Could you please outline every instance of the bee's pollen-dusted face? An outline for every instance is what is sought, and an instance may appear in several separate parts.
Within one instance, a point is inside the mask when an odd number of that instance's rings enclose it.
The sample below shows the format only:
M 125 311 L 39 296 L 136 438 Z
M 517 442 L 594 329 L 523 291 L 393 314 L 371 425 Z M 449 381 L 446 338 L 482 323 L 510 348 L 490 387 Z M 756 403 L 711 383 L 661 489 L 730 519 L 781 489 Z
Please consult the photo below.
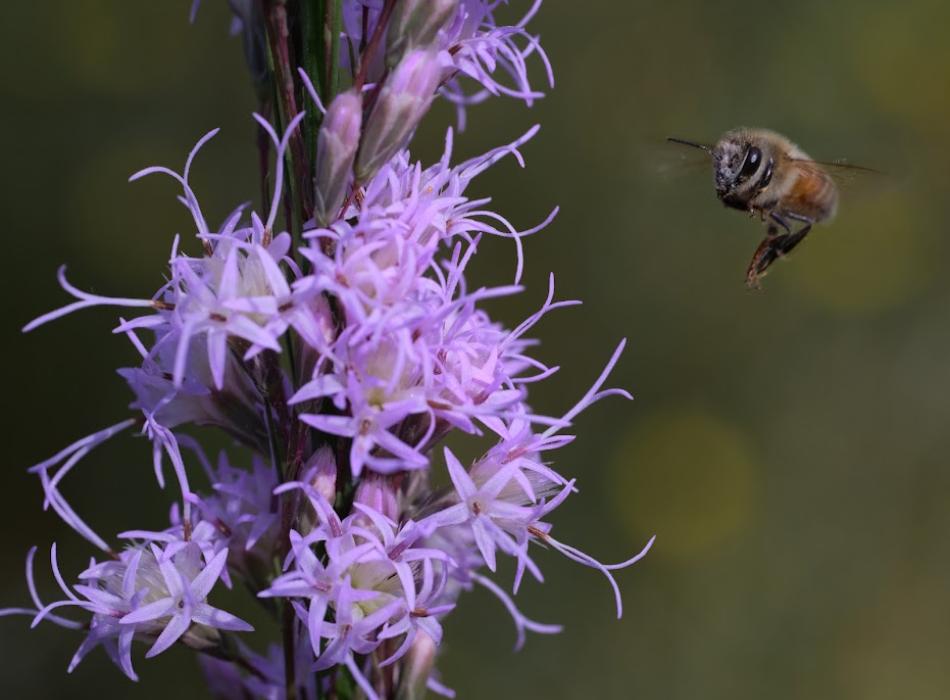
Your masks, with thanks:
M 736 186 L 736 181 L 742 170 L 748 148 L 748 142 L 725 138 L 719 141 L 713 150 L 712 155 L 715 183 L 717 193 L 721 198 L 729 194 Z
M 752 200 L 770 184 L 774 166 L 773 149 L 766 140 L 754 137 L 746 131 L 738 130 L 724 135 L 712 150 L 712 157 L 716 190 L 717 195 L 726 206 L 742 210 L 748 210 Z

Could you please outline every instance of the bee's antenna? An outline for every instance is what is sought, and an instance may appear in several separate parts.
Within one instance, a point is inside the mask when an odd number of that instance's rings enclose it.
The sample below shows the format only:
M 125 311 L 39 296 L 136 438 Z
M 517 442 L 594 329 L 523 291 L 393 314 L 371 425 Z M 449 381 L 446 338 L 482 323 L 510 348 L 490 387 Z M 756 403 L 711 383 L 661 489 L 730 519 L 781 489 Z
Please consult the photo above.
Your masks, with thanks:
M 700 149 L 708 153 L 711 152 L 710 146 L 687 140 L 674 137 L 668 137 L 667 141 L 684 145 Z

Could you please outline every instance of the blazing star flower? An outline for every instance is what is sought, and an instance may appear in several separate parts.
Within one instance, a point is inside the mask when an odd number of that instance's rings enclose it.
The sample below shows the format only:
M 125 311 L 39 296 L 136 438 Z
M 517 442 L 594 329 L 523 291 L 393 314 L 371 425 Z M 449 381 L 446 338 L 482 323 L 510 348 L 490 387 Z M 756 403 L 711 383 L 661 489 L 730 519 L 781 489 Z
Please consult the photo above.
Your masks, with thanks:
M 531 86 L 528 64 L 533 55 L 541 62 L 549 88 L 554 86 L 553 70 L 537 36 L 527 31 L 526 26 L 540 9 L 541 0 L 535 0 L 515 25 L 498 25 L 494 12 L 501 3 L 508 4 L 508 0 L 400 0 L 396 5 L 387 36 L 387 53 L 375 56 L 367 71 L 368 80 L 375 84 L 406 50 L 414 47 L 427 46 L 438 51 L 438 62 L 441 69 L 441 95 L 456 105 L 460 130 L 465 128 L 467 106 L 482 102 L 492 96 L 507 96 L 522 100 L 529 106 L 544 94 Z M 349 66 L 348 56 L 371 38 L 363 28 L 374 28 L 384 3 L 361 0 L 345 0 L 343 4 L 343 41 L 349 48 L 341 53 L 342 64 Z M 467 92 L 467 83 L 476 83 L 475 92 Z
M 498 26 L 494 18 L 494 8 L 499 3 L 488 3 L 477 0 L 463 0 L 460 11 L 449 29 L 443 46 L 453 57 L 453 65 L 457 71 L 479 83 L 483 91 L 466 99 L 470 102 L 481 102 L 490 95 L 506 95 L 523 100 L 528 106 L 543 94 L 531 88 L 527 73 L 527 59 L 535 53 L 542 62 L 549 87 L 553 87 L 554 81 L 551 65 L 537 37 L 530 34 L 525 28 L 540 8 L 542 0 L 536 0 L 515 25 Z M 494 78 L 494 73 L 499 70 L 507 74 L 513 85 L 507 86 Z
M 100 645 L 131 680 L 134 642 L 147 644 L 146 659 L 180 644 L 199 652 L 210 690 L 220 696 L 317 699 L 357 686 L 367 698 L 420 697 L 425 689 L 452 697 L 434 665 L 445 633 L 441 624 L 475 585 L 490 591 L 511 614 L 519 649 L 529 632 L 553 635 L 561 626 L 531 621 L 514 603 L 525 574 L 544 581 L 536 544 L 604 574 L 613 590 L 618 618 L 623 612 L 615 573 L 642 558 L 654 540 L 632 559 L 608 565 L 553 536 L 552 516 L 580 482 L 556 471 L 552 454 L 575 439 L 568 431 L 577 415 L 605 397 L 630 395 L 604 386 L 624 347 L 621 342 L 588 392 L 561 415 L 544 415 L 529 405 L 529 389 L 559 371 L 534 357 L 531 334 L 548 314 L 580 302 L 555 299 L 553 274 L 541 307 L 510 330 L 491 318 L 483 303 L 523 292 L 524 238 L 544 229 L 558 212 L 523 230 L 468 191 L 473 180 L 504 157 L 525 165 L 520 148 L 538 133 L 538 127 L 480 156 L 453 164 L 453 130 L 448 128 L 443 154 L 434 165 L 415 161 L 409 148 L 413 134 L 437 94 L 464 106 L 501 93 L 530 103 L 541 95 L 528 82 L 527 60 L 535 53 L 553 79 L 539 40 L 525 28 L 540 1 L 514 26 L 496 25 L 497 0 L 345 0 L 318 18 L 327 24 L 316 34 L 288 31 L 287 14 L 301 11 L 300 0 L 266 6 L 235 0 L 229 3 L 245 42 L 263 112 L 275 115 L 279 127 L 257 115 L 263 183 L 272 183 L 262 210 L 238 205 L 217 228 L 208 223 L 189 178 L 196 155 L 218 130 L 199 138 L 180 173 L 162 166 L 142 169 L 130 179 L 161 173 L 177 181 L 194 230 L 173 238 L 165 281 L 149 298 L 109 297 L 79 290 L 59 271 L 60 286 L 75 300 L 26 324 L 28 332 L 71 312 L 104 305 L 122 309 L 114 333 L 129 340 L 140 359 L 119 371 L 132 393 L 131 412 L 30 468 L 42 487 L 43 503 L 103 554 L 68 586 L 51 548 L 51 569 L 64 598 L 43 604 L 32 579 L 35 548 L 27 556 L 27 586 L 35 607 L 0 609 L 87 633 L 69 668 Z M 164 489 L 168 463 L 178 486 L 164 522 L 145 522 L 114 536 L 128 544 L 118 549 L 75 511 L 63 494 L 62 483 L 96 446 L 135 427 L 152 447 L 144 467 Z M 495 287 L 470 286 L 467 267 L 491 238 L 509 239 L 514 251 L 513 282 Z M 282 627 L 279 644 L 208 601 L 219 583 L 235 592 L 246 591 Z M 440 442 L 454 430 L 483 441 L 481 456 L 466 464 Z M 212 464 L 202 443 L 209 430 L 225 435 L 229 444 Z M 495 580 L 503 557 L 516 565 L 510 591 Z M 287 62 L 302 55 L 318 57 L 314 78 Z M 317 109 L 308 121 L 298 107 L 298 96 L 307 93 Z M 337 87 L 332 75 L 339 68 L 351 78 Z M 341 52 L 332 54 L 338 29 Z M 68 608 L 83 619 L 60 616 Z
M 54 577 L 67 598 L 47 605 L 41 603 L 33 583 L 33 547 L 27 559 L 27 578 L 36 609 L 8 609 L 1 613 L 34 614 L 33 626 L 46 619 L 66 628 L 80 628 L 82 624 L 51 614 L 55 610 L 66 607 L 78 608 L 91 614 L 87 636 L 68 665 L 70 673 L 95 646 L 104 646 L 112 659 L 131 680 L 138 680 L 131 663 L 132 642 L 136 639 L 154 642 L 146 657 L 156 656 L 180 639 L 193 648 L 204 648 L 214 645 L 219 638 L 219 631 L 253 631 L 252 627 L 242 620 L 204 602 L 224 567 L 228 550 L 223 550 L 208 563 L 203 565 L 196 546 L 187 546 L 170 555 L 156 546 L 131 548 L 118 555 L 116 559 L 98 563 L 94 561 L 78 577 L 83 583 L 68 587 L 57 565 L 56 548 L 54 544 L 51 550 L 51 564 Z
M 189 629 L 193 623 L 222 630 L 241 631 L 253 631 L 253 627 L 233 615 L 207 604 L 205 600 L 223 570 L 227 556 L 227 550 L 223 550 L 202 568 L 196 547 L 186 547 L 171 556 L 152 544 L 150 550 L 162 578 L 162 585 L 157 586 L 143 600 L 141 605 L 119 619 L 120 625 L 162 627 L 155 642 L 146 654 L 146 659 L 159 654 L 181 638 Z
M 212 523 L 229 544 L 233 543 L 236 547 L 231 556 L 241 556 L 241 552 L 247 552 L 276 536 L 277 516 L 271 509 L 271 493 L 276 486 L 276 475 L 260 456 L 255 456 L 250 470 L 232 466 L 225 453 L 221 451 L 217 465 L 213 467 L 205 461 L 204 465 L 212 485 L 213 493 L 202 497 L 195 496 L 197 506 L 206 520 Z

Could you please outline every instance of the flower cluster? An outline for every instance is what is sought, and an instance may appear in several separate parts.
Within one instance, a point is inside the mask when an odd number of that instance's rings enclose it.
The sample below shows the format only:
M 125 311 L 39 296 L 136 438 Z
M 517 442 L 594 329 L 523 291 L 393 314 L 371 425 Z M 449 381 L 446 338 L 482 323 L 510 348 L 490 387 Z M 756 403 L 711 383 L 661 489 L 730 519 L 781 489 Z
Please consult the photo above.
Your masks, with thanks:
M 28 324 L 26 331 L 87 306 L 115 306 L 145 312 L 119 321 L 114 331 L 127 337 L 141 357 L 140 365 L 119 370 L 133 394 L 133 416 L 78 441 L 30 470 L 41 480 L 45 503 L 102 554 L 68 586 L 51 549 L 52 572 L 65 598 L 44 605 L 33 583 L 33 550 L 27 560 L 27 577 L 35 608 L 3 610 L 87 631 L 69 669 L 100 644 L 133 681 L 132 641 L 146 642 L 149 658 L 180 642 L 200 652 L 211 690 L 223 697 L 322 697 L 339 683 L 356 684 L 368 698 L 421 697 L 426 688 L 451 696 L 433 668 L 444 619 L 463 592 L 480 585 L 498 597 L 514 619 L 519 647 L 528 631 L 551 634 L 561 628 L 528 620 L 513 603 L 524 574 L 544 580 L 533 551 L 538 544 L 603 573 L 613 588 L 619 618 L 620 594 L 612 572 L 636 562 L 652 544 L 628 561 L 607 565 L 551 536 L 550 514 L 576 490 L 574 482 L 551 468 L 549 454 L 574 439 L 567 431 L 576 415 L 603 397 L 627 393 L 603 387 L 623 348 L 622 342 L 588 392 L 563 415 L 540 415 L 527 404 L 527 387 L 557 372 L 531 355 L 530 331 L 548 312 L 577 302 L 555 301 L 553 276 L 542 307 L 512 330 L 497 323 L 483 310 L 483 301 L 521 292 L 522 239 L 548 225 L 556 210 L 537 226 L 523 231 L 466 193 L 472 180 L 503 157 L 524 161 L 518 149 L 537 132 L 537 126 L 505 146 L 454 165 L 451 128 L 440 161 L 427 167 L 413 160 L 406 145 L 438 93 L 462 107 L 498 93 L 531 101 L 540 95 L 529 86 L 525 59 L 536 53 L 551 73 L 537 39 L 524 29 L 539 3 L 515 26 L 497 26 L 488 0 L 406 0 L 398 2 L 342 2 L 340 69 L 351 69 L 351 87 L 323 96 L 302 71 L 299 94 L 309 93 L 320 117 L 307 182 L 286 182 L 305 113 L 284 114 L 282 133 L 254 114 L 276 157 L 270 203 L 260 213 L 239 207 L 219 225 L 208 223 L 189 180 L 196 153 L 216 132 L 199 139 L 181 171 L 152 166 L 131 177 L 160 174 L 175 178 L 194 224 L 194 253 L 176 237 L 172 245 L 165 284 L 148 299 L 104 297 L 76 289 L 60 270 L 60 283 L 75 301 Z M 164 487 L 169 464 L 179 491 L 165 529 L 123 531 L 117 548 L 80 517 L 61 493 L 60 483 L 93 448 L 117 434 L 136 428 L 149 440 L 157 485 Z M 252 631 L 249 624 L 207 602 L 217 585 L 231 587 L 239 580 L 283 627 L 283 643 L 258 652 L 234 633 Z M 515 251 L 514 283 L 497 287 L 469 287 L 465 271 L 486 236 L 510 239 Z M 226 432 L 245 463 L 223 453 L 213 462 L 187 428 L 207 425 Z M 483 455 L 466 464 L 442 443 L 452 431 L 483 438 Z M 268 29 L 252 6 L 234 2 L 237 30 L 263 37 Z M 500 556 L 513 558 L 516 572 L 510 593 L 492 578 Z M 297 230 L 291 212 L 307 201 Z M 61 615 L 66 607 L 85 614 L 80 620 Z M 312 182 L 312 199 L 295 197 Z

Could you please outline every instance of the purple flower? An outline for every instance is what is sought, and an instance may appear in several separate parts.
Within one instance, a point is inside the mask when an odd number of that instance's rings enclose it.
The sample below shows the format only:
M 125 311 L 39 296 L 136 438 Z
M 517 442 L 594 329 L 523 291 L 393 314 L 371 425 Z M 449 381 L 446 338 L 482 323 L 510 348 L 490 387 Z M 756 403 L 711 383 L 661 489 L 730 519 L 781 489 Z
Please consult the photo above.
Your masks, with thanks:
M 119 624 L 135 629 L 141 627 L 162 628 L 155 641 L 146 654 L 147 659 L 163 652 L 187 633 L 193 625 L 222 630 L 253 632 L 253 627 L 233 615 L 208 604 L 206 599 L 224 568 L 228 552 L 222 549 L 207 565 L 202 565 L 197 547 L 186 547 L 170 556 L 153 544 L 149 548 L 158 571 L 148 572 L 154 583 L 142 601 L 142 605 L 119 619 Z M 205 631 L 193 632 L 192 645 L 211 644 L 213 639 L 204 639 Z M 160 582 L 155 573 L 161 576 Z
M 70 663 L 69 672 L 94 648 L 102 645 L 113 660 L 131 680 L 138 680 L 131 663 L 132 642 L 136 639 L 154 642 L 146 657 L 156 656 L 182 637 L 189 646 L 202 648 L 214 645 L 218 639 L 218 630 L 252 631 L 251 626 L 232 615 L 209 605 L 204 601 L 225 565 L 227 551 L 223 550 L 205 566 L 196 547 L 183 547 L 171 555 L 155 546 L 133 548 L 123 551 L 116 559 L 92 564 L 77 577 L 84 582 L 69 588 L 58 567 L 55 544 L 51 550 L 51 564 L 55 578 L 66 598 L 47 605 L 42 604 L 33 585 L 32 563 L 35 547 L 30 551 L 27 561 L 27 577 L 36 610 L 8 609 L 0 614 L 23 613 L 34 614 L 33 627 L 44 619 L 65 627 L 79 628 L 81 624 L 56 616 L 52 611 L 67 607 L 78 608 L 92 615 L 87 625 L 88 633 Z
M 524 28 L 540 8 L 541 0 L 536 0 L 518 23 L 510 26 L 498 26 L 495 21 L 493 10 L 497 3 L 488 3 L 481 0 L 464 0 L 452 26 L 447 31 L 443 47 L 451 57 L 451 66 L 447 83 L 442 92 L 445 97 L 458 105 L 460 112 L 460 123 L 464 125 L 464 106 L 481 102 L 493 95 L 504 95 L 521 99 L 529 106 L 544 94 L 531 87 L 528 77 L 527 61 L 534 53 L 541 60 L 550 88 L 554 85 L 553 72 L 549 61 L 537 38 Z M 459 76 L 464 76 L 479 84 L 480 89 L 469 95 L 464 92 Z M 495 73 L 504 73 L 510 83 L 497 79 Z
M 421 558 L 421 566 L 422 572 L 418 590 L 415 594 L 413 606 L 406 605 L 394 619 L 379 634 L 380 639 L 402 639 L 401 643 L 388 659 L 384 660 L 381 665 L 391 665 L 400 659 L 419 643 L 419 636 L 427 637 L 437 648 L 441 643 L 443 634 L 440 618 L 455 609 L 455 604 L 442 602 L 441 597 L 446 584 L 448 568 L 443 566 L 436 572 L 433 563 L 434 558 Z
M 160 335 L 156 345 L 170 341 L 175 347 L 172 375 L 176 387 L 181 387 L 185 381 L 191 343 L 197 338 L 204 338 L 213 389 L 223 390 L 230 342 L 245 343 L 244 359 L 249 359 L 264 349 L 280 352 L 279 337 L 290 325 L 315 342 L 320 342 L 320 319 L 305 313 L 297 313 L 313 295 L 305 289 L 301 298 L 292 294 L 291 287 L 279 266 L 289 249 L 289 236 L 285 234 L 274 236 L 273 231 L 283 187 L 283 172 L 280 168 L 276 177 L 272 204 L 266 223 L 254 216 L 249 227 L 237 228 L 242 209 L 236 209 L 216 234 L 210 231 L 189 181 L 190 168 L 199 149 L 218 132 L 216 128 L 201 138 L 189 154 L 182 175 L 160 166 L 146 168 L 134 174 L 131 181 L 155 173 L 170 175 L 182 185 L 184 193 L 181 199 L 191 214 L 206 252 L 204 257 L 192 258 L 179 252 L 177 236 L 169 262 L 171 279 L 149 300 L 102 297 L 83 292 L 70 285 L 60 270 L 60 284 L 79 301 L 39 317 L 24 328 L 26 332 L 77 309 L 99 305 L 151 307 L 157 313 L 122 323 L 116 332 L 148 328 Z M 301 112 L 288 127 L 283 138 L 279 138 L 270 125 L 258 116 L 253 115 L 274 140 L 279 160 L 287 150 L 289 139 L 303 117 Z M 317 312 L 318 308 L 306 308 L 307 312 Z
M 548 85 L 553 88 L 553 70 L 538 38 L 525 28 L 541 7 L 541 0 L 536 0 L 515 25 L 498 25 L 494 10 L 503 3 L 496 0 L 460 0 L 456 3 L 445 0 L 400 1 L 391 20 L 387 56 L 390 67 L 408 46 L 430 47 L 439 51 L 441 94 L 456 105 L 460 129 L 466 125 L 466 106 L 482 102 L 492 96 L 503 95 L 519 99 L 530 105 L 544 94 L 531 86 L 528 74 L 528 63 L 535 55 L 543 66 Z M 348 57 L 370 38 L 364 35 L 364 27 L 374 28 L 382 3 L 359 0 L 346 0 L 343 4 L 344 33 L 342 38 L 348 47 L 340 53 L 344 65 L 348 65 Z M 367 71 L 369 81 L 376 82 L 385 74 L 387 63 L 380 51 Z M 478 85 L 474 92 L 467 92 L 466 83 L 470 81 Z M 428 14 L 416 15 L 423 8 Z
M 386 585 L 393 570 L 384 571 L 370 541 L 357 544 L 354 534 L 342 528 L 338 532 L 318 530 L 306 538 L 292 530 L 290 534 L 293 569 L 275 579 L 270 588 L 260 593 L 260 597 L 279 597 L 302 598 L 308 601 L 307 606 L 295 604 L 296 612 L 308 631 L 318 670 L 341 664 L 347 666 L 370 697 L 376 697 L 354 659 L 354 654 L 369 654 L 380 645 L 375 633 L 397 610 L 400 598 Z M 325 543 L 330 561 L 325 566 L 310 547 L 317 542 Z M 354 588 L 354 578 L 364 585 L 384 586 L 379 590 Z
M 506 156 L 525 166 L 519 149 L 539 131 L 536 125 L 514 141 L 453 165 L 453 130 L 448 129 L 443 154 L 434 165 L 414 161 L 407 146 L 437 93 L 463 106 L 499 93 L 531 102 L 541 95 L 527 81 L 527 60 L 535 53 L 551 73 L 538 39 L 524 28 L 539 2 L 514 26 L 498 26 L 493 13 L 499 2 L 484 0 L 344 0 L 340 19 L 342 26 L 342 51 L 311 77 L 287 63 L 306 32 L 290 32 L 283 4 L 263 15 L 255 2 L 230 2 L 246 45 L 263 105 L 284 132 L 257 114 L 262 181 L 274 181 L 262 211 L 239 205 L 216 228 L 208 224 L 189 175 L 198 152 L 218 131 L 199 138 L 180 173 L 162 166 L 142 169 L 132 179 L 159 172 L 176 180 L 193 225 L 194 253 L 174 236 L 165 282 L 146 299 L 100 296 L 74 288 L 60 269 L 60 285 L 75 300 L 30 322 L 25 331 L 87 306 L 144 310 L 116 324 L 140 357 L 136 365 L 119 370 L 133 394 L 132 415 L 81 439 L 30 469 L 40 480 L 44 503 L 104 555 L 68 586 L 51 551 L 52 571 L 64 598 L 45 605 L 35 591 L 30 550 L 26 580 L 35 607 L 0 609 L 87 633 L 69 668 L 100 645 L 132 680 L 132 641 L 148 643 L 151 658 L 179 642 L 202 654 L 209 685 L 217 695 L 307 699 L 336 696 L 338 678 L 352 679 L 368 698 L 388 697 L 396 678 L 403 692 L 418 697 L 425 689 L 451 696 L 434 666 L 445 619 L 475 585 L 495 594 L 514 622 L 518 649 L 528 633 L 555 634 L 561 627 L 530 620 L 514 602 L 525 574 L 544 581 L 534 544 L 601 572 L 613 589 L 618 618 L 623 610 L 614 572 L 638 561 L 654 542 L 626 562 L 606 564 L 553 536 L 551 518 L 578 484 L 554 468 L 553 453 L 575 439 L 567 432 L 576 416 L 601 399 L 628 392 L 604 387 L 624 347 L 621 342 L 593 386 L 562 415 L 544 415 L 528 404 L 530 388 L 560 370 L 535 358 L 533 332 L 548 314 L 580 302 L 555 299 L 553 274 L 541 306 L 513 328 L 506 328 L 485 311 L 485 301 L 522 293 L 523 239 L 547 227 L 558 209 L 532 228 L 521 229 L 469 191 L 474 178 Z M 168 526 L 137 527 L 116 535 L 130 544 L 116 549 L 75 511 L 62 494 L 62 483 L 93 448 L 134 426 L 150 440 L 151 458 L 142 460 L 163 489 L 169 463 L 179 490 L 170 501 Z M 244 644 L 230 633 L 252 631 L 249 624 L 207 602 L 218 581 L 235 591 L 247 590 L 281 625 L 281 644 Z M 509 239 L 514 247 L 513 283 L 492 287 L 470 285 L 467 268 L 491 238 Z M 483 441 L 481 456 L 465 464 L 441 442 L 455 430 Z M 209 429 L 223 434 L 231 445 L 212 464 L 201 445 Z M 510 593 L 495 581 L 500 559 L 509 556 L 516 565 Z M 352 85 L 335 88 L 335 63 L 351 69 Z M 297 104 L 305 90 L 319 112 L 306 121 Z M 81 621 L 59 615 L 67 609 L 84 615 Z M 336 36 L 328 23 L 319 40 Z M 432 478 L 445 467 L 449 479 Z
M 212 467 L 206 460 L 204 464 L 214 492 L 201 498 L 196 497 L 197 506 L 205 518 L 214 524 L 215 529 L 223 534 L 232 550 L 231 556 L 239 558 L 246 552 L 257 547 L 264 541 L 270 542 L 276 535 L 277 514 L 273 512 L 271 493 L 276 486 L 276 476 L 273 469 L 260 458 L 255 456 L 250 470 L 231 465 L 225 453 L 221 452 L 216 466 Z M 263 547 L 266 552 L 271 547 Z
M 300 420 L 326 433 L 349 438 L 351 443 L 349 455 L 353 477 L 359 477 L 365 464 L 379 472 L 383 472 L 425 467 L 427 463 L 425 456 L 415 447 L 400 440 L 390 429 L 401 422 L 408 416 L 425 410 L 425 404 L 418 399 L 408 398 L 381 406 L 370 403 L 356 377 L 350 376 L 347 381 L 352 391 L 350 407 L 351 416 L 301 414 Z M 296 403 L 318 396 L 308 392 L 295 396 Z M 389 456 L 376 456 L 372 451 L 378 447 L 388 452 Z

